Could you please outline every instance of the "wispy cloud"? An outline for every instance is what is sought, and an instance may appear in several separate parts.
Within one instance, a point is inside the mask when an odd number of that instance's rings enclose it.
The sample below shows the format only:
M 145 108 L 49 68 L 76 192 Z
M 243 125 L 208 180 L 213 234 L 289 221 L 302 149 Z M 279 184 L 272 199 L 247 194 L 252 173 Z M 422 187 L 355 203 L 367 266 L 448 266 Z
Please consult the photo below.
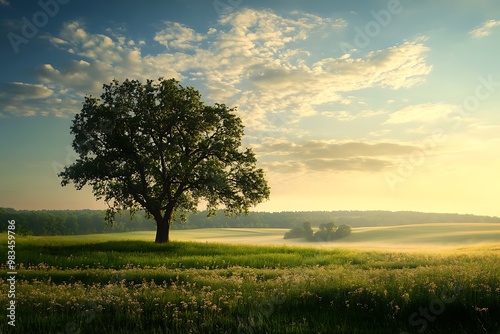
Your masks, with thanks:
M 321 116 L 322 115 L 329 118 L 333 118 L 339 121 L 351 121 L 364 118 L 368 118 L 380 115 L 386 114 L 386 112 L 381 110 L 377 111 L 373 110 L 364 110 L 360 112 L 354 112 L 343 110 L 341 111 L 329 111 L 321 112 Z
M 165 28 L 157 33 L 154 38 L 154 40 L 165 46 L 169 50 L 169 45 L 177 49 L 194 49 L 196 48 L 195 44 L 201 41 L 205 38 L 203 35 L 198 33 L 192 29 L 182 24 L 175 22 L 167 21 L 163 24 L 165 24 Z
M 492 29 L 495 27 L 500 26 L 500 20 L 493 20 L 493 19 L 487 21 L 480 26 L 470 32 L 471 36 L 475 38 L 482 38 L 488 36 L 492 33 Z
M 18 82 L 12 82 L 10 83 L 5 83 L 0 86 L 0 105 L 3 111 L 15 116 L 33 116 L 40 112 L 41 110 L 40 104 L 44 104 L 46 100 L 54 94 L 53 90 L 42 84 L 30 84 Z
M 267 154 L 278 155 L 282 156 L 287 155 L 291 157 L 326 158 L 341 158 L 364 157 L 384 156 L 403 155 L 408 153 L 416 148 L 411 145 L 405 145 L 397 143 L 378 142 L 374 143 L 358 142 L 345 142 L 313 140 L 296 143 L 282 139 L 271 140 L 266 143 L 260 144 L 255 147 L 256 152 L 263 155 Z
M 314 140 L 297 143 L 282 139 L 272 139 L 267 142 L 253 147 L 259 156 L 263 166 L 271 172 L 278 173 L 298 173 L 310 171 L 320 172 L 321 171 L 354 171 L 377 172 L 388 168 L 394 166 L 395 159 L 412 153 L 419 148 L 413 145 L 387 142 L 377 142 L 373 143 L 361 142 L 346 142 L 324 141 Z
M 182 24 L 168 21 L 149 40 L 137 42 L 111 31 L 99 34 L 89 32 L 81 22 L 75 21 L 66 23 L 58 35 L 47 38 L 53 47 L 67 53 L 70 59 L 66 62 L 41 64 L 33 73 L 40 83 L 54 87 L 55 98 L 64 99 L 70 96 L 77 98 L 88 94 L 99 95 L 102 84 L 117 79 L 135 78 L 142 80 L 161 77 L 169 78 L 174 77 L 187 85 L 192 85 L 201 90 L 208 102 L 223 102 L 229 105 L 237 105 L 247 127 L 257 129 L 264 128 L 270 114 L 286 113 L 289 121 L 296 121 L 302 117 L 318 114 L 318 106 L 327 106 L 333 103 L 349 103 L 354 91 L 374 87 L 385 87 L 394 90 L 411 87 L 423 82 L 432 69 L 432 65 L 427 64 L 425 55 L 428 50 L 422 38 L 405 42 L 355 58 L 348 55 L 337 58 L 314 58 L 308 47 L 308 38 L 318 38 L 344 28 L 347 23 L 341 19 L 334 19 L 298 12 L 289 13 L 286 17 L 267 10 L 242 9 L 225 16 L 205 32 L 196 31 Z M 166 47 L 163 51 L 153 54 L 146 53 L 152 43 Z M 370 117 L 368 113 L 362 113 L 354 117 Z
M 6 6 L 10 4 L 9 0 L 0 0 L 0 5 Z
M 444 119 L 454 111 L 456 112 L 457 106 L 452 104 L 446 103 L 423 103 L 425 104 L 411 105 L 392 113 L 384 124 L 401 124 L 414 122 L 418 122 L 431 123 L 440 120 Z
M 389 134 L 390 132 L 391 134 L 391 130 L 387 129 L 381 129 L 383 130 L 379 130 L 370 132 L 369 133 L 368 135 L 374 137 L 381 137 Z
M 25 98 L 45 98 L 51 96 L 53 92 L 45 86 L 40 84 L 30 84 L 19 82 L 12 82 L 10 83 L 4 83 L 2 89 L 3 93 L 13 97 L 19 97 L 23 96 Z

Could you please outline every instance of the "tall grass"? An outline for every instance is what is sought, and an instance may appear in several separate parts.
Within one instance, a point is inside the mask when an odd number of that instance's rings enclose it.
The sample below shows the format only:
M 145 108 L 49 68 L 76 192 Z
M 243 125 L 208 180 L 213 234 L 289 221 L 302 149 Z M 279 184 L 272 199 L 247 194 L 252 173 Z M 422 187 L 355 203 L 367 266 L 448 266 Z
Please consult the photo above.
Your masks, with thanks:
M 134 240 L 127 241 L 109 240 L 105 235 L 98 238 L 52 238 L 50 242 L 42 238 L 18 237 L 16 253 L 18 261 L 16 327 L 12 328 L 3 320 L 0 325 L 0 332 L 37 333 L 401 333 L 500 333 L 500 253 L 496 250 L 455 251 L 443 254 L 366 251 L 347 249 L 326 250 L 283 246 L 253 246 L 184 242 L 174 242 L 164 245 Z M 0 279 L 3 292 L 8 289 L 6 280 Z M 0 300 L 3 306 L 8 302 L 6 294 L 2 294 Z M 4 242 L 0 252 L 7 254 Z

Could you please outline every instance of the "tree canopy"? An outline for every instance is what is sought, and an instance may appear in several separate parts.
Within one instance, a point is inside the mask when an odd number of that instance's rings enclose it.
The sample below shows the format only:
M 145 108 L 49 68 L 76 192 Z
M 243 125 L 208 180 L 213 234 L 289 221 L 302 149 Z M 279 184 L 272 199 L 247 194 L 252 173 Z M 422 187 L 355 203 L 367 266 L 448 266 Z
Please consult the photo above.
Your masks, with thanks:
M 168 242 L 170 225 L 175 220 L 183 220 L 188 211 L 196 211 L 200 201 L 204 200 L 211 215 L 222 206 L 228 215 L 248 212 L 249 208 L 269 198 L 270 191 L 262 169 L 256 167 L 256 158 L 250 147 L 240 151 L 244 127 L 241 120 L 235 113 L 235 108 L 229 108 L 222 104 L 207 106 L 201 101 L 201 94 L 192 87 L 184 87 L 174 79 L 161 79 L 157 81 L 149 80 L 144 84 L 137 80 L 126 80 L 121 83 L 115 80 L 103 86 L 101 98 L 86 96 L 80 113 L 75 116 L 70 132 L 74 137 L 72 146 L 79 158 L 71 165 L 65 167 L 59 175 L 63 186 L 73 182 L 78 190 L 89 184 L 98 199 L 104 199 L 108 206 L 106 220 L 111 224 L 116 213 L 125 210 L 135 211 L 143 209 L 157 222 L 156 242 Z
M 331 222 L 327 223 L 320 223 L 319 228 L 315 233 L 313 230 L 310 222 L 304 222 L 301 226 L 299 225 L 292 228 L 292 229 L 285 233 L 284 239 L 300 238 L 304 238 L 310 241 L 331 241 L 349 236 L 351 234 L 352 230 L 350 225 L 344 224 L 338 227 L 335 226 L 335 223 Z

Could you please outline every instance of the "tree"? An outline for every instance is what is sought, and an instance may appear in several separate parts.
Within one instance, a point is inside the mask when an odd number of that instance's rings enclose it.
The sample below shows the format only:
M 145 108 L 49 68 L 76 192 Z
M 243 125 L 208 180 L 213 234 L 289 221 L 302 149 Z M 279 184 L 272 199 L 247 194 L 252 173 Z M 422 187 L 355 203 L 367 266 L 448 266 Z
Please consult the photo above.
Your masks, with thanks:
M 351 226 L 347 224 L 344 224 L 339 226 L 335 233 L 335 238 L 338 239 L 346 237 L 350 235 L 352 231 Z
M 312 241 L 314 240 L 314 233 L 311 226 L 310 222 L 304 222 L 303 224 L 304 236 L 307 240 Z
M 314 240 L 313 231 L 310 222 L 304 222 L 301 226 L 297 226 L 285 233 L 284 238 L 284 239 L 301 238 L 305 238 L 308 240 L 312 241 Z
M 166 80 L 161 78 L 157 81 L 149 80 L 144 84 L 136 80 L 125 80 L 122 84 L 115 80 L 103 86 L 103 92 L 100 99 L 90 96 L 85 97 L 82 110 L 75 116 L 70 131 L 74 137 L 72 146 L 79 158 L 71 165 L 64 168 L 60 174 L 62 187 L 72 182 L 78 190 L 89 184 L 98 200 L 103 198 L 108 206 L 106 221 L 112 225 L 115 214 L 127 209 L 132 213 L 143 208 L 157 223 L 156 243 L 168 242 L 170 226 L 173 221 L 185 219 L 187 212 L 196 210 L 201 199 L 206 202 L 209 214 L 214 214 L 219 207 L 223 206 L 227 215 L 247 213 L 249 208 L 269 198 L 270 191 L 262 169 L 257 169 L 255 155 L 250 148 L 240 151 L 243 127 L 241 119 L 234 114 L 235 108 L 227 108 L 223 103 L 208 107 L 202 102 L 200 93 L 191 87 L 183 87 L 174 79 Z
M 334 239 L 336 228 L 335 224 L 332 222 L 328 223 L 324 223 L 320 224 L 319 229 L 319 230 L 314 233 L 314 239 L 318 241 L 330 241 Z

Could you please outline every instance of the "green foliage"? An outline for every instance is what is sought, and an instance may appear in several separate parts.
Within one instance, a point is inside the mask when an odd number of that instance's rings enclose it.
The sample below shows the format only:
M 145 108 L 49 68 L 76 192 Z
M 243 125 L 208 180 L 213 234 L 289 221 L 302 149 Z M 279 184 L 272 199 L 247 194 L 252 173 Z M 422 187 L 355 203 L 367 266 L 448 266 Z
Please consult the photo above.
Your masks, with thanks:
M 23 235 L 71 235 L 136 231 L 153 230 L 155 226 L 153 222 L 145 216 L 144 212 L 137 212 L 132 218 L 127 214 L 120 214 L 116 216 L 114 224 L 111 226 L 104 224 L 105 211 L 95 210 L 24 210 L 4 209 L 0 208 L 0 221 L 16 220 L 16 233 Z M 5 231 L 7 225 L 0 226 L 0 231 Z
M 284 239 L 301 238 L 305 238 L 309 240 L 313 239 L 313 231 L 309 222 L 304 222 L 302 226 L 297 226 L 293 228 L 289 231 L 285 233 L 284 238 Z
M 291 230 L 285 233 L 284 238 L 285 239 L 300 238 L 304 237 L 304 232 L 302 227 L 300 226 L 298 226 L 291 229 Z
M 331 223 L 324 223 L 320 224 L 319 229 L 319 230 L 314 233 L 314 238 L 313 236 L 314 241 L 324 241 L 324 242 L 328 241 L 332 241 L 335 237 L 335 232 L 337 228 L 333 222 L 329 222 Z
M 333 222 L 320 224 L 319 229 L 314 233 L 309 222 L 305 222 L 302 226 L 297 226 L 293 228 L 289 231 L 284 234 L 284 239 L 300 238 L 304 238 L 310 241 L 317 241 L 326 242 L 331 241 L 349 236 L 351 233 L 351 227 L 344 224 L 337 228 Z
M 335 238 L 338 239 L 346 237 L 350 235 L 352 231 L 351 226 L 344 224 L 340 226 L 339 226 L 335 233 Z
M 498 250 L 456 251 L 443 254 L 366 251 L 336 248 L 328 250 L 297 247 L 248 246 L 206 243 L 172 242 L 167 245 L 159 245 L 141 241 L 113 241 L 108 234 L 86 238 L 64 237 L 18 237 L 18 272 L 16 284 L 16 333 L 50 333 L 69 332 L 92 333 L 374 333 L 428 332 L 433 333 L 496 333 L 500 327 L 500 281 L 500 257 Z M 8 292 L 9 282 L 0 278 L 0 288 Z M 0 325 L 0 332 L 12 332 L 4 320 Z M 8 305 L 7 293 L 0 295 L 0 304 Z M 428 313 L 428 319 L 420 313 L 423 309 L 440 314 Z M 5 253 L 8 245 L 1 243 L 0 252 Z M 414 319 L 426 320 L 426 328 Z
M 187 211 L 196 211 L 198 203 L 203 199 L 207 204 L 207 209 L 211 215 L 221 206 L 230 214 L 247 213 L 249 208 L 269 198 L 270 191 L 262 169 L 256 168 L 256 157 L 250 148 L 240 151 L 243 126 L 240 118 L 235 115 L 234 110 L 222 104 L 207 106 L 202 102 L 200 93 L 191 87 L 183 87 L 175 79 L 165 80 L 160 78 L 157 82 L 149 79 L 145 85 L 137 80 L 127 80 L 120 84 L 117 80 L 103 86 L 104 91 L 100 99 L 90 96 L 85 97 L 81 112 L 75 116 L 71 129 L 74 139 L 72 145 L 79 158 L 59 174 L 63 186 L 73 182 L 78 190 L 88 184 L 98 199 L 104 199 L 108 206 L 106 220 L 112 223 L 117 212 L 127 209 L 134 212 L 143 208 L 158 224 L 157 242 L 168 242 L 168 231 L 172 220 L 185 220 Z

